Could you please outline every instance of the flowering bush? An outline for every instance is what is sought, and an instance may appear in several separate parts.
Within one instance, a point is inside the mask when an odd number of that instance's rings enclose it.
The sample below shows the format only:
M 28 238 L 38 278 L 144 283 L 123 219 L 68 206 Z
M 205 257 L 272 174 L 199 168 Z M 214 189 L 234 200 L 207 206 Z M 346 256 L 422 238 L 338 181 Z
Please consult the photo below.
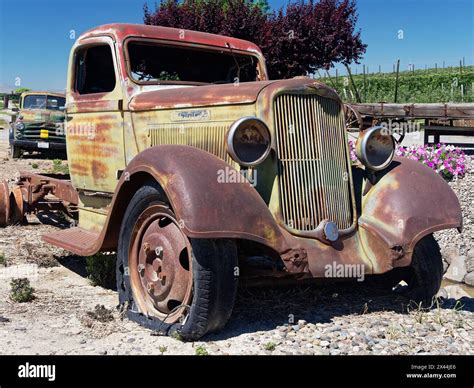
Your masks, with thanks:
M 351 160 L 353 164 L 357 162 L 358 160 L 355 149 L 355 141 L 351 139 L 349 139 L 350 157 Z
M 438 144 L 433 146 L 424 145 L 422 146 L 397 146 L 396 155 L 406 157 L 410 159 L 418 161 L 424 164 L 439 173 L 444 179 L 449 180 L 455 177 L 462 177 L 465 175 L 466 167 L 466 156 L 464 152 L 458 148 L 457 148 L 452 145 Z M 349 139 L 350 153 L 351 160 L 354 164 L 358 160 L 355 151 L 355 141 Z
M 401 146 L 397 148 L 396 155 L 402 156 L 419 161 L 437 172 L 446 179 L 451 179 L 454 177 L 461 177 L 465 175 L 466 165 L 466 156 L 462 150 L 451 145 L 439 144 L 433 146 L 417 146 L 405 147 Z

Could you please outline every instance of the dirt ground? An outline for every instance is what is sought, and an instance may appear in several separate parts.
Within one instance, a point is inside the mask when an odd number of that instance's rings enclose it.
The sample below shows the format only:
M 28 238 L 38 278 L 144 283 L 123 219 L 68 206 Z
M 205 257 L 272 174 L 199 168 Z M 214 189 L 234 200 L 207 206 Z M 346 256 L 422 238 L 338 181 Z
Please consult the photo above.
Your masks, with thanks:
M 198 342 L 188 344 L 172 338 L 158 336 L 123 317 L 117 309 L 117 293 L 113 290 L 91 285 L 86 273 L 84 259 L 41 242 L 40 236 L 55 227 L 30 216 L 28 225 L 8 227 L 0 230 L 0 254 L 6 258 L 7 266 L 0 268 L 0 354 L 235 354 L 473 354 L 474 345 L 474 300 L 460 290 L 431 311 L 425 312 L 413 308 L 408 312 L 401 308 L 402 302 L 398 298 L 377 293 L 365 284 L 357 283 L 274 289 L 240 289 L 231 321 L 221 333 L 209 336 Z M 7 131 L 0 130 L 0 180 L 13 178 L 18 170 L 48 172 L 52 167 L 52 161 L 39 158 L 29 158 L 14 161 L 8 158 Z M 37 298 L 27 303 L 16 303 L 9 298 L 11 277 L 29 277 Z M 97 305 L 103 305 L 102 315 L 94 313 Z

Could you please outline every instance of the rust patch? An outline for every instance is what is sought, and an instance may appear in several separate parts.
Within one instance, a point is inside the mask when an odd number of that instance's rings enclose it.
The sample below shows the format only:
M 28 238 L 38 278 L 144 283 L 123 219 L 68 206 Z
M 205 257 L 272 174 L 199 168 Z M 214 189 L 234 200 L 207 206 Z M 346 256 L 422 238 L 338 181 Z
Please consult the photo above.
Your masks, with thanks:
M 418 162 L 403 158 L 395 158 L 391 166 L 386 170 L 376 175 L 377 181 L 370 189 L 363 199 L 362 208 L 362 213 L 358 224 L 372 233 L 379 235 L 390 248 L 399 247 L 405 251 L 411 251 L 415 243 L 424 236 L 437 230 L 454 227 L 459 227 L 462 223 L 462 216 L 459 202 L 455 194 L 446 182 L 432 170 Z M 430 187 L 430 190 L 419 190 L 419 187 Z
M 97 160 L 93 160 L 91 164 L 91 172 L 93 176 L 94 180 L 104 179 L 107 178 L 108 174 L 108 166 L 105 164 Z

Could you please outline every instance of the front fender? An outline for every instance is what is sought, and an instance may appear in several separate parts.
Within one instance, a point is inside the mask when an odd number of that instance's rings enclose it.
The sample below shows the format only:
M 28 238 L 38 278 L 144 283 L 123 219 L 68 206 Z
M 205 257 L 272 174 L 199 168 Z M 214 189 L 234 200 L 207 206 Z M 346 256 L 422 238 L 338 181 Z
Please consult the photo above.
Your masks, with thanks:
M 211 154 L 198 148 L 181 145 L 159 145 L 145 150 L 137 155 L 129 164 L 119 180 L 111 213 L 117 210 L 117 213 L 123 212 L 125 205 L 120 198 L 122 193 L 128 193 L 121 198 L 130 198 L 130 193 L 137 189 L 131 187 L 131 182 L 142 180 L 144 175 L 155 179 L 163 189 L 186 235 L 192 238 L 234 238 L 251 240 L 267 245 L 281 253 L 288 249 L 281 232 L 267 206 L 255 189 L 245 180 L 241 174 L 222 160 Z M 233 177 L 241 177 L 237 183 Z M 117 225 L 121 224 L 117 221 L 111 223 Z
M 385 170 L 377 175 L 377 182 L 366 191 L 362 198 L 362 210 L 358 225 L 382 239 L 389 247 L 398 251 L 402 250 L 410 260 L 414 245 L 424 236 L 443 229 L 462 227 L 462 215 L 460 206 L 457 196 L 441 176 L 431 169 L 416 161 L 405 158 L 394 158 L 392 164 Z

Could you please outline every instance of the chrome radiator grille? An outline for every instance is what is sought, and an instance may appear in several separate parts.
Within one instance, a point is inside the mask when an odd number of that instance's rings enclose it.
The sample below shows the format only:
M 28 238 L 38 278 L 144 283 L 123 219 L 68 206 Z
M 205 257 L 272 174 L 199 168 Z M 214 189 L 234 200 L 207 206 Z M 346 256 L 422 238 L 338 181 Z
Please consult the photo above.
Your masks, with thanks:
M 340 104 L 334 100 L 314 95 L 283 94 L 277 97 L 274 103 L 274 118 L 277 137 L 277 149 L 279 161 L 279 189 L 281 210 L 284 222 L 295 230 L 306 231 L 314 229 L 324 218 L 336 223 L 339 229 L 348 229 L 353 223 L 353 213 L 351 197 L 347 142 L 343 113 Z

